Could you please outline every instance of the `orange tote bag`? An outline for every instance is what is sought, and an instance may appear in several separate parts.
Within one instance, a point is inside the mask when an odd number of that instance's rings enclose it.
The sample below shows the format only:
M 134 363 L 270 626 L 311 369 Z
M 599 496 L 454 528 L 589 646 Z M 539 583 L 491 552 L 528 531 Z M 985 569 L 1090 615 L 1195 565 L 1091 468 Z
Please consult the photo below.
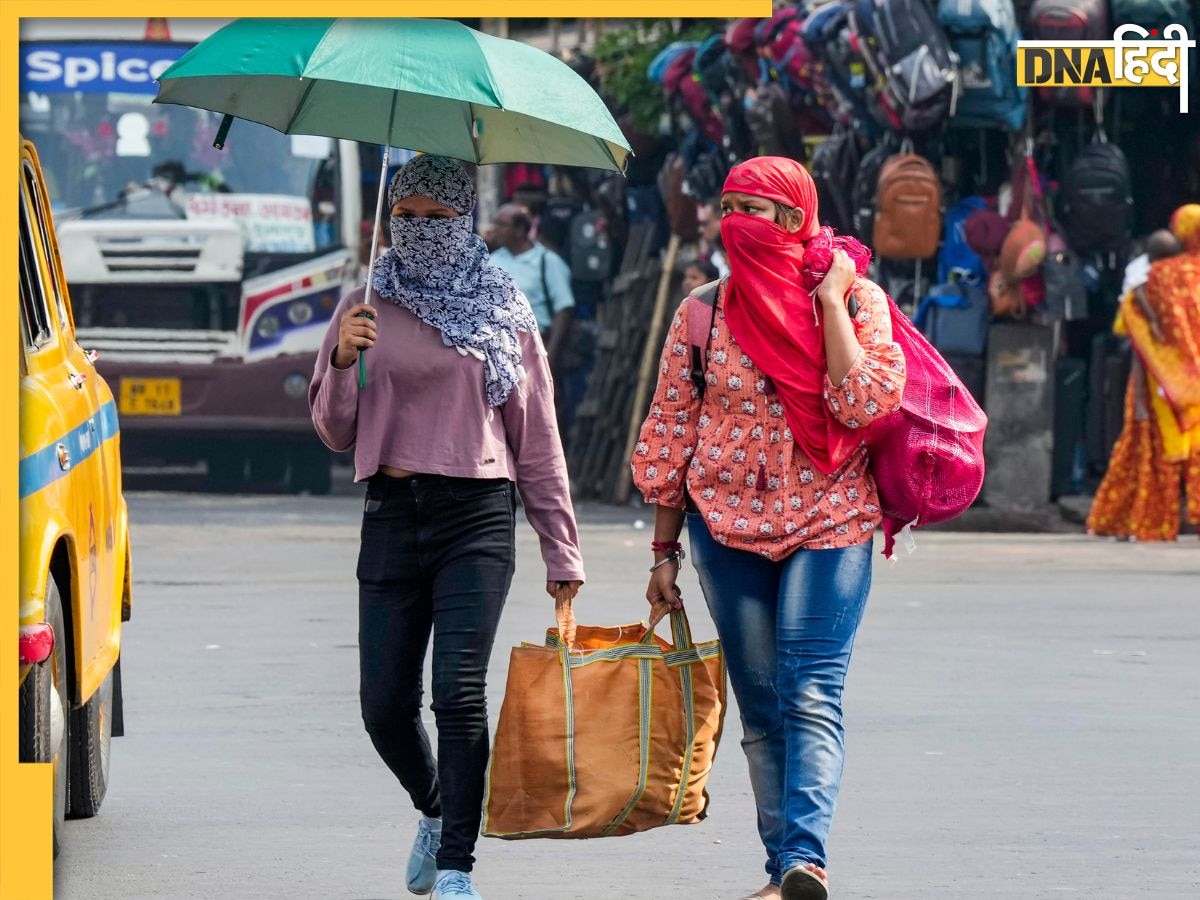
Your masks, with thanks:
M 719 641 L 694 644 L 685 613 L 671 613 L 672 644 L 654 635 L 653 623 L 612 627 L 574 626 L 548 630 L 544 645 L 523 644 L 512 651 L 507 685 L 489 767 L 483 832 L 486 836 L 504 838 L 584 838 L 626 835 L 665 825 L 695 823 L 705 817 L 709 802 L 705 787 L 721 734 L 726 703 L 725 671 Z

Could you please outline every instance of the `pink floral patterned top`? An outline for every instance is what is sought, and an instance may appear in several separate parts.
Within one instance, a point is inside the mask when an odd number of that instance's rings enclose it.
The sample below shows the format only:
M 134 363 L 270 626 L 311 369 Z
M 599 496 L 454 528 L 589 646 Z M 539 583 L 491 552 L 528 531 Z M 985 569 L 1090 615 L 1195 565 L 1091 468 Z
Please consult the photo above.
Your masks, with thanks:
M 869 540 L 882 518 L 866 446 L 862 444 L 834 475 L 822 474 L 794 442 L 781 404 L 767 376 L 744 353 L 731 334 L 724 315 L 722 290 L 717 302 L 706 367 L 707 387 L 702 396 L 691 380 L 691 355 L 687 317 L 694 305 L 684 302 L 675 316 L 661 357 L 660 374 L 650 412 L 641 429 L 632 464 L 634 481 L 648 503 L 684 508 L 686 489 L 718 542 L 778 561 L 798 548 L 829 549 L 850 546 Z M 860 278 L 853 289 L 859 305 L 854 327 L 862 350 L 844 380 L 836 386 L 825 376 L 825 397 L 830 413 L 849 427 L 862 428 L 899 407 L 905 379 L 904 356 L 893 339 L 886 295 L 876 284 Z

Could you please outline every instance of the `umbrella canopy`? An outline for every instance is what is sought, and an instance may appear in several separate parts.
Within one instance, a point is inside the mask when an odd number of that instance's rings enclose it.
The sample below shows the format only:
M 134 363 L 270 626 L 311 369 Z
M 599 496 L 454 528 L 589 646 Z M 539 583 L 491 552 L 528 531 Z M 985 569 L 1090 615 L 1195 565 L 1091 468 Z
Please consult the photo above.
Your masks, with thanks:
M 570 165 L 622 171 L 630 148 L 599 95 L 565 63 L 529 45 L 488 35 L 448 19 L 239 19 L 204 40 L 163 73 L 156 102 L 193 106 L 261 123 L 285 133 L 319 135 L 405 148 L 481 164 L 515 162 Z

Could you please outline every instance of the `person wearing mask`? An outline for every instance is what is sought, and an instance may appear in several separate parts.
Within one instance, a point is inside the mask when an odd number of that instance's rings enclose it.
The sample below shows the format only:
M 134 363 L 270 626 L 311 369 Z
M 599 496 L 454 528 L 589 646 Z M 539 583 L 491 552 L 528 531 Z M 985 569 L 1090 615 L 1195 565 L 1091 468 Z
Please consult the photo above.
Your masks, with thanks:
M 552 371 L 557 376 L 562 370 L 568 335 L 574 315 L 575 301 L 571 287 L 571 271 L 566 262 L 557 254 L 532 239 L 532 217 L 525 207 L 510 203 L 500 207 L 493 221 L 493 240 L 496 247 L 491 256 L 492 263 L 510 274 L 532 305 L 549 357 Z
M 888 301 L 881 288 L 860 276 L 870 254 L 854 240 L 839 238 L 831 255 L 820 241 L 816 185 L 801 164 L 784 157 L 759 157 L 734 166 L 723 185 L 721 231 L 732 274 L 719 287 L 712 310 L 686 300 L 676 314 L 664 347 L 658 384 L 632 458 L 633 478 L 647 502 L 656 505 L 653 566 L 646 596 L 656 611 L 683 603 L 677 578 L 682 552 L 679 536 L 686 521 L 692 560 L 724 650 L 732 687 L 738 703 L 769 883 L 749 897 L 818 900 L 827 898 L 826 845 L 841 780 L 843 759 L 842 690 L 871 582 L 871 538 L 883 518 L 863 430 L 899 407 L 906 377 L 903 353 L 893 339 Z M 699 380 L 692 370 L 690 315 L 709 316 L 707 355 Z
M 485 244 L 473 231 L 474 186 L 456 161 L 423 155 L 401 167 L 389 187 L 391 248 L 373 264 L 370 299 L 362 286 L 343 296 L 322 344 L 309 392 L 313 421 L 322 440 L 334 451 L 354 450 L 355 480 L 366 485 L 357 576 L 359 592 L 360 697 L 363 721 L 375 748 L 421 815 L 407 870 L 407 890 L 442 900 L 481 900 L 470 878 L 480 826 L 489 744 L 485 693 L 488 661 L 514 572 L 516 490 L 520 491 L 527 519 L 540 537 L 547 593 L 561 601 L 574 597 L 585 577 L 554 409 L 552 380 L 533 310 L 508 273 L 490 264 Z M 432 633 L 432 708 L 439 734 L 436 758 L 421 719 L 422 671 Z M 369 349 L 366 387 L 359 389 L 356 362 Z

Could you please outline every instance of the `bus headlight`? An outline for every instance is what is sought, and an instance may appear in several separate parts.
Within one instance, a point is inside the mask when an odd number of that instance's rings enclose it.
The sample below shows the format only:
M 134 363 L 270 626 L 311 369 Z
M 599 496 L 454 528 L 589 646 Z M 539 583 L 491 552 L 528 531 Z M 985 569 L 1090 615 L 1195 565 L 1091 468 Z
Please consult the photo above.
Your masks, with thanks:
M 294 373 L 287 376 L 283 382 L 283 387 L 285 395 L 292 399 L 301 399 L 306 397 L 308 388 L 308 379 L 304 376 L 298 373 Z
M 289 319 L 293 325 L 302 326 L 311 321 L 314 315 L 311 305 L 307 301 L 300 300 L 292 303 L 288 306 L 287 313 Z
M 280 326 L 278 318 L 271 314 L 264 314 L 259 320 L 256 326 L 255 330 L 259 337 L 265 340 L 269 340 L 278 333 Z

